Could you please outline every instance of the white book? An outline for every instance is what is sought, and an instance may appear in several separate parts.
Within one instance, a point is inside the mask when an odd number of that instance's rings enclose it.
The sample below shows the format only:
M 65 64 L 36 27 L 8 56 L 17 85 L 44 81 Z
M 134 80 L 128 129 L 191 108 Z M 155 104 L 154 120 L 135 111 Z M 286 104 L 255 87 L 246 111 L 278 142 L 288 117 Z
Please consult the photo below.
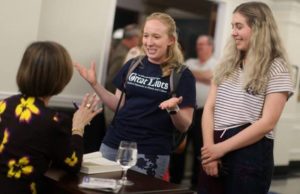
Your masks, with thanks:
M 122 169 L 120 165 L 114 161 L 112 161 L 102 157 L 101 152 L 97 151 L 98 152 L 87 153 L 89 154 L 84 154 L 83 159 L 83 160 L 80 172 L 87 174 L 103 173 L 110 172 L 122 171 Z

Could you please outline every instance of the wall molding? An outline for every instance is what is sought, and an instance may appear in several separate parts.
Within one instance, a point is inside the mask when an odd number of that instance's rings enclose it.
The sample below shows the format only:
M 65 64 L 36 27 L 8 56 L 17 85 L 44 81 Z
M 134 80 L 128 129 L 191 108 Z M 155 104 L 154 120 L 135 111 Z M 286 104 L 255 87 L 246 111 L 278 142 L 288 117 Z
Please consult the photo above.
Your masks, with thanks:
M 293 148 L 289 150 L 289 160 L 292 161 L 300 161 L 300 148 Z

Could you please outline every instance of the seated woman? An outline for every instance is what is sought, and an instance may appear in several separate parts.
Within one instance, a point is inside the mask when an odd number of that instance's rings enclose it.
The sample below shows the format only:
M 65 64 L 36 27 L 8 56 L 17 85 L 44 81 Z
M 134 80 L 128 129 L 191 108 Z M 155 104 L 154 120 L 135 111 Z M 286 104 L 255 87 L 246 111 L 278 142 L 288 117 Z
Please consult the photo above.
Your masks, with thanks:
M 23 56 L 16 78 L 20 94 L 12 96 L 0 101 L 0 193 L 6 194 L 23 193 L 21 194 L 29 193 L 36 194 L 39 189 L 37 182 L 47 170 L 52 162 L 55 162 L 70 172 L 78 172 L 81 166 L 83 151 L 83 135 L 85 125 L 90 122 L 93 117 L 102 110 L 96 108 L 98 101 L 94 95 L 86 94 L 73 117 L 73 122 L 64 115 L 53 110 L 47 106 L 51 97 L 60 93 L 71 79 L 73 72 L 73 68 L 71 59 L 66 49 L 57 43 L 45 41 L 46 42 L 34 42 L 27 48 Z

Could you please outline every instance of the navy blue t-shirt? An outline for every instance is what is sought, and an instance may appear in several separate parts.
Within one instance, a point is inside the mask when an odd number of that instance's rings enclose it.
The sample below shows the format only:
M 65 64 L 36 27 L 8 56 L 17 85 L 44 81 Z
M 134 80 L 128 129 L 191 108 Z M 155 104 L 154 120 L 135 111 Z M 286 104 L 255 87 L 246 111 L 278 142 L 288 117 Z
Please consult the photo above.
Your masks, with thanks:
M 167 155 L 171 153 L 172 137 L 174 126 L 169 115 L 166 110 L 162 110 L 158 107 L 160 103 L 170 98 L 170 89 L 169 76 L 163 78 L 160 65 L 151 63 L 146 56 L 139 65 L 130 75 L 127 81 L 125 91 L 125 102 L 123 107 L 121 107 L 116 117 L 113 125 L 110 125 L 104 138 L 103 143 L 117 150 L 120 140 L 136 141 L 138 145 L 138 152 L 142 154 L 163 155 Z M 182 96 L 183 100 L 179 107 L 195 107 L 195 80 L 190 70 L 185 68 L 177 88 L 177 96 Z M 122 91 L 124 89 L 123 84 L 130 66 L 133 60 L 129 60 L 123 67 L 116 76 L 114 82 L 117 88 Z

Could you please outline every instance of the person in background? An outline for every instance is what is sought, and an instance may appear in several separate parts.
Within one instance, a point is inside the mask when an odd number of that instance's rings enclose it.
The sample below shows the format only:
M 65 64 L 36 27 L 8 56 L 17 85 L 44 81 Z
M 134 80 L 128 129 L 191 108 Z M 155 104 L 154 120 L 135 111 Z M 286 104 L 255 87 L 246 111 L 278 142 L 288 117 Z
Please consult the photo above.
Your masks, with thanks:
M 124 63 L 130 60 L 131 59 L 132 59 L 141 55 L 144 55 L 144 53 L 141 47 L 142 46 L 136 46 L 132 48 L 128 51 L 128 52 L 125 58 Z
M 162 178 L 167 170 L 169 163 L 169 156 L 171 152 L 172 140 L 172 136 L 174 127 L 183 132 L 188 129 L 192 121 L 192 117 L 195 104 L 195 80 L 189 69 L 185 69 L 183 72 L 177 88 L 177 97 L 170 97 L 170 83 L 169 83 L 171 71 L 182 69 L 183 57 L 177 39 L 175 20 L 165 13 L 154 13 L 147 17 L 142 32 L 142 46 L 143 50 L 146 55 L 126 80 L 127 73 L 131 64 L 135 62 L 134 59 L 127 61 L 115 78 L 114 82 L 117 88 L 115 94 L 110 92 L 97 82 L 95 71 L 95 66 L 94 62 L 89 69 L 79 64 L 75 64 L 80 74 L 91 86 L 96 92 L 106 106 L 115 111 L 119 101 L 121 102 L 119 110 L 115 117 L 114 123 L 110 125 L 105 136 L 100 148 L 100 151 L 104 157 L 111 160 L 115 160 L 120 141 L 124 140 L 137 142 L 138 150 L 138 160 L 136 166 L 132 169 L 142 173 L 160 178 Z M 123 98 L 120 100 L 122 92 L 124 92 Z M 126 89 L 124 84 L 126 81 Z
M 96 108 L 98 101 L 94 95 L 86 95 L 83 99 L 81 104 L 73 117 L 73 122 L 64 115 L 57 112 L 48 107 L 49 101 L 53 95 L 59 94 L 71 79 L 73 71 L 73 67 L 71 59 L 65 48 L 58 43 L 45 41 L 34 42 L 28 46 L 23 56 L 16 78 L 20 94 L 9 97 L 0 101 L 0 193 L 19 194 L 35 194 L 39 191 L 44 194 L 47 190 L 41 191 L 40 181 L 52 162 L 72 173 L 78 172 L 81 166 L 83 151 L 83 138 L 84 128 L 100 110 Z
M 175 183 L 180 184 L 184 177 L 185 167 L 185 158 L 188 145 L 192 142 L 193 154 L 192 172 L 191 183 L 191 188 L 196 190 L 198 182 L 199 162 L 200 150 L 202 146 L 202 136 L 201 119 L 205 102 L 208 94 L 210 83 L 212 76 L 212 70 L 217 62 L 213 55 L 214 46 L 213 37 L 206 35 L 199 35 L 196 41 L 196 48 L 197 58 L 193 58 L 187 59 L 185 63 L 189 68 L 192 72 L 196 80 L 196 101 L 197 109 L 195 110 L 193 123 L 188 131 L 187 142 L 186 147 L 183 152 L 179 153 L 174 153 L 171 155 L 170 168 L 170 172 L 171 182 Z
M 125 59 L 130 49 L 135 48 L 139 43 L 140 37 L 141 31 L 140 33 L 140 28 L 135 24 L 130 24 L 126 26 L 125 26 L 123 30 L 123 37 L 121 41 L 118 44 L 115 49 L 114 48 L 110 54 L 110 55 L 107 72 L 106 83 L 105 87 L 111 92 L 115 92 L 116 88 L 113 82 L 113 80 L 116 75 L 121 68 L 124 63 L 126 62 Z M 108 126 L 111 122 L 113 118 L 114 112 L 112 111 L 107 107 L 105 107 L 104 111 L 105 121 L 105 125 Z
M 253 194 L 267 194 L 270 186 L 274 164 L 273 159 L 274 129 L 288 99 L 293 93 L 293 85 L 291 77 L 291 67 L 287 60 L 286 52 L 282 45 L 277 26 L 271 10 L 264 2 L 247 2 L 237 6 L 233 12 L 232 23 L 232 32 L 223 56 L 215 71 L 208 98 L 205 105 L 202 119 L 203 137 L 204 145 L 201 150 L 202 165 L 203 169 L 199 182 L 199 193 L 210 193 L 240 194 L 244 193 Z
M 110 92 L 115 92 L 116 88 L 114 84 L 113 85 L 113 80 L 114 78 L 121 68 L 125 61 L 125 58 L 127 54 L 130 49 L 137 46 L 139 42 L 141 32 L 140 31 L 139 27 L 135 24 L 130 24 L 126 26 L 125 25 L 123 32 L 123 38 L 113 51 L 110 56 L 107 72 L 106 87 Z

